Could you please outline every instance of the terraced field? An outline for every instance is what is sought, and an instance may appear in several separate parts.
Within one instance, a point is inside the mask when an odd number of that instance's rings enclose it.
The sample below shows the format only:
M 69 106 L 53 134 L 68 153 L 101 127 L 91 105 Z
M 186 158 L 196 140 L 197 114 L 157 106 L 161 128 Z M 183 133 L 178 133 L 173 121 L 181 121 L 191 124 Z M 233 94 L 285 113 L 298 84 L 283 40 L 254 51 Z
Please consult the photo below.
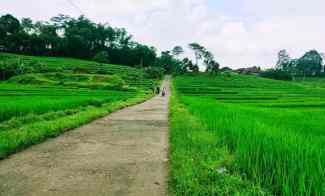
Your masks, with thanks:
M 177 77 L 174 81 L 174 88 L 177 95 L 174 101 L 182 106 L 200 125 L 198 129 L 181 133 L 182 127 L 175 125 L 183 119 L 172 113 L 174 134 L 170 140 L 174 141 L 172 155 L 177 157 L 182 155 L 184 162 L 192 160 L 183 171 L 173 178 L 176 193 L 181 193 L 185 190 L 192 194 L 205 193 L 234 194 L 263 195 L 267 194 L 284 195 L 321 195 L 325 193 L 325 151 L 323 147 L 325 143 L 325 90 L 321 80 L 313 80 L 312 84 L 307 82 L 299 83 L 277 81 L 248 76 L 233 75 L 227 76 L 223 75 L 215 77 L 202 75 L 194 77 L 190 76 Z M 221 161 L 215 153 L 223 149 L 219 156 L 224 157 Z M 214 185 L 204 190 L 204 184 Z M 174 160 L 174 165 L 179 165 L 179 161 Z M 203 144 L 197 147 L 193 142 Z M 230 181 L 234 176 L 238 181 Z M 246 188 L 239 188 L 238 183 Z M 225 172 L 220 173 L 220 168 Z
M 151 79 L 143 69 L 137 69 L 125 66 L 106 64 L 100 64 L 93 62 L 67 58 L 37 57 L 0 53 L 0 69 L 4 67 L 8 70 L 13 66 L 19 66 L 15 68 L 16 73 L 7 80 L 0 82 L 0 159 L 5 157 L 10 154 L 36 143 L 42 142 L 49 137 L 54 137 L 65 131 L 79 126 L 109 113 L 117 109 L 143 101 L 149 98 L 153 95 L 153 90 L 159 83 L 159 79 Z
M 34 86 L 12 85 L 0 85 L 0 122 L 14 118 L 25 116 L 31 113 L 36 114 L 42 114 L 44 113 L 76 108 L 90 105 L 95 106 L 100 106 L 104 103 L 130 99 L 136 96 L 136 92 L 107 91 L 101 90 L 75 89 L 48 87 L 44 87 L 42 88 Z
M 114 76 L 119 77 L 127 85 L 134 88 L 143 89 L 148 89 L 155 85 L 157 81 L 155 79 L 151 79 L 150 76 L 143 69 L 139 69 L 127 66 L 110 64 L 103 64 L 91 61 L 82 60 L 69 58 L 49 57 L 42 57 L 28 56 L 12 54 L 4 53 L 0 53 L 0 66 L 11 65 L 16 65 L 23 66 L 26 70 L 26 72 L 34 74 L 36 73 L 38 74 L 33 76 L 37 79 L 48 79 L 49 74 L 57 73 L 62 75 L 66 75 L 66 78 L 68 78 L 75 74 L 81 75 L 85 75 Z M 48 82 L 47 83 L 52 81 L 42 80 L 38 80 L 35 82 Z M 55 83 L 56 86 L 59 83 Z

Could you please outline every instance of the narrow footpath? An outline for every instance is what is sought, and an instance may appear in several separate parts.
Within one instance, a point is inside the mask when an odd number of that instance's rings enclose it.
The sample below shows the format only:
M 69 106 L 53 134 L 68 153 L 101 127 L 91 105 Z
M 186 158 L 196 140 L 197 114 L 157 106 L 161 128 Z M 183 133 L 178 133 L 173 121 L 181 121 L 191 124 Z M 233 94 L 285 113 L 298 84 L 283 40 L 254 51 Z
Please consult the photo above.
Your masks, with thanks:
M 148 101 L 141 104 L 123 109 L 79 128 L 68 132 L 54 139 L 49 140 L 41 144 L 33 146 L 4 160 L 0 161 L 0 196 L 7 196 L 122 196 L 126 195 L 143 196 L 167 195 L 168 159 L 168 102 L 170 93 L 169 88 L 169 79 L 167 78 L 162 85 L 168 90 L 165 97 L 157 96 Z

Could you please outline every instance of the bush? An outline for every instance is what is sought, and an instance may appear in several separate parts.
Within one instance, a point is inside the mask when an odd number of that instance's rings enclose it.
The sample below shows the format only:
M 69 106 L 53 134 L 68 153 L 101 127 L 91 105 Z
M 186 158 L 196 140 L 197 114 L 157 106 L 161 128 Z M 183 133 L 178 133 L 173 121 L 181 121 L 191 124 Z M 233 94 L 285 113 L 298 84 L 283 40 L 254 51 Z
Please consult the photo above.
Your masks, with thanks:
M 164 69 L 159 67 L 149 67 L 145 68 L 145 73 L 146 71 L 147 78 L 154 79 L 162 79 L 164 75 Z
M 101 107 L 103 104 L 104 103 L 100 100 L 96 99 L 92 99 L 88 101 L 88 104 L 92 106 L 99 107 Z
M 33 62 L 29 62 L 27 63 L 23 62 L 20 60 L 17 60 L 13 61 L 1 61 L 0 64 L 0 80 L 6 80 L 14 76 L 28 73 L 32 73 L 34 71 Z
M 292 80 L 292 76 L 287 72 L 281 70 L 275 69 L 269 69 L 265 71 L 264 71 L 261 73 L 260 74 L 261 77 L 273 79 L 280 80 Z
M 73 68 L 72 72 L 78 74 L 85 74 L 89 73 L 89 70 L 88 69 L 84 67 L 77 66 Z
M 48 85 L 55 84 L 51 81 L 46 79 L 46 78 L 39 76 L 41 75 L 33 74 L 27 74 L 23 75 L 17 76 L 11 78 L 8 80 L 10 83 L 25 84 L 43 85 L 45 84 Z
M 109 56 L 108 52 L 104 51 L 100 51 L 102 52 L 98 52 L 93 58 L 94 61 L 101 63 L 107 63 L 111 62 L 109 60 Z
M 36 73 L 45 73 L 53 71 L 51 70 L 46 66 L 36 61 L 30 61 L 25 65 L 28 67 L 30 68 L 28 69 L 32 69 L 29 73 L 35 72 Z M 62 67 L 61 70 L 59 69 L 61 68 L 57 68 L 57 72 L 58 71 L 62 71 Z

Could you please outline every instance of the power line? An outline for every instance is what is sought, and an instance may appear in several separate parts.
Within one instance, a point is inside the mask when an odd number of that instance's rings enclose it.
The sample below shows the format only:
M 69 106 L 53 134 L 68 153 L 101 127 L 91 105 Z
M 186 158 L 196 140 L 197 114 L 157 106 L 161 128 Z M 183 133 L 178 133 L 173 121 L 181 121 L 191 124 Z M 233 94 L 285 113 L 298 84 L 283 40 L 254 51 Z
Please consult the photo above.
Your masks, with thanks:
M 75 4 L 72 0 L 67 0 L 68 3 L 73 7 L 80 12 L 81 15 L 85 15 L 85 14 L 80 7 Z

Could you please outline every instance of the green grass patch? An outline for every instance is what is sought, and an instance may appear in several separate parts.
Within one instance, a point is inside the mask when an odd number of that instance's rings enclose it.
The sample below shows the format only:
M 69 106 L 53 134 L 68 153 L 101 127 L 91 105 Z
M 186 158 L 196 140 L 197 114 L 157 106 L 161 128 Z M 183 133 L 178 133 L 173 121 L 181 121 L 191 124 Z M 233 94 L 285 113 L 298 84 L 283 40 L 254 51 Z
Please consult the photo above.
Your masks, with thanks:
M 222 144 L 219 136 L 215 131 L 210 131 L 195 117 L 188 112 L 185 106 L 180 103 L 176 96 L 172 95 L 170 106 L 170 162 L 171 166 L 170 189 L 172 195 L 269 195 L 266 191 L 255 185 L 233 169 L 235 166 L 234 157 L 229 151 L 228 147 Z
M 35 122 L 24 123 L 25 119 L 19 119 L 15 121 L 22 122 L 22 126 L 17 127 L 12 129 L 7 128 L 6 130 L 0 132 L 0 159 L 4 158 L 11 154 L 24 149 L 32 145 L 40 143 L 49 138 L 58 136 L 62 133 L 90 122 L 94 120 L 110 113 L 118 109 L 129 106 L 134 104 L 139 103 L 151 97 L 151 94 L 146 95 L 138 95 L 133 98 L 118 101 L 105 104 L 100 107 L 89 106 L 78 111 L 72 111 L 61 114 L 53 113 L 46 115 L 35 117 L 35 116 L 27 118 Z M 12 126 L 12 122 L 8 122 L 7 125 Z M 37 122 L 35 119 L 41 120 Z
M 0 82 L 0 158 L 4 158 L 10 154 L 25 148 L 33 144 L 39 143 L 50 137 L 55 137 L 63 132 L 79 126 L 122 107 L 142 101 L 152 96 L 152 91 L 159 83 L 159 79 L 154 79 L 144 70 L 121 65 L 103 64 L 90 61 L 69 58 L 49 57 L 42 57 L 19 55 L 4 53 L 0 53 L 0 66 L 1 74 L 0 79 L 5 81 Z
M 177 77 L 174 81 L 175 89 L 192 87 L 196 89 L 214 88 L 229 91 L 236 89 L 237 95 L 209 95 L 203 90 L 201 96 L 195 96 L 176 90 L 179 101 L 192 116 L 208 131 L 211 135 L 200 134 L 215 145 L 206 149 L 202 147 L 205 153 L 214 157 L 213 149 L 217 150 L 222 145 L 233 158 L 232 171 L 239 174 L 259 187 L 263 187 L 276 195 L 296 196 L 311 195 L 322 195 L 325 191 L 325 151 L 323 147 L 325 143 L 325 125 L 324 121 L 325 113 L 324 100 L 325 92 L 320 81 L 313 80 L 311 85 L 299 82 L 288 82 L 269 80 L 251 76 L 234 75 L 229 78 L 221 76 L 216 77 L 203 75 L 197 78 L 190 76 Z M 194 132 L 198 128 L 180 124 L 181 128 L 187 134 Z M 186 147 L 190 150 L 196 146 L 196 142 L 205 144 L 203 139 L 194 142 Z M 189 153 L 183 159 L 193 156 Z
M 55 88 L 41 88 L 37 86 L 11 85 L 0 85 L 0 123 L 13 117 L 17 117 L 26 115 L 31 113 L 36 114 L 41 114 L 53 111 L 57 111 L 76 108 L 82 106 L 86 106 L 91 105 L 96 106 L 100 106 L 105 103 L 112 102 L 120 100 L 125 100 L 134 97 L 137 92 L 108 91 L 102 90 L 91 90 Z M 10 87 L 14 87 L 11 90 Z

